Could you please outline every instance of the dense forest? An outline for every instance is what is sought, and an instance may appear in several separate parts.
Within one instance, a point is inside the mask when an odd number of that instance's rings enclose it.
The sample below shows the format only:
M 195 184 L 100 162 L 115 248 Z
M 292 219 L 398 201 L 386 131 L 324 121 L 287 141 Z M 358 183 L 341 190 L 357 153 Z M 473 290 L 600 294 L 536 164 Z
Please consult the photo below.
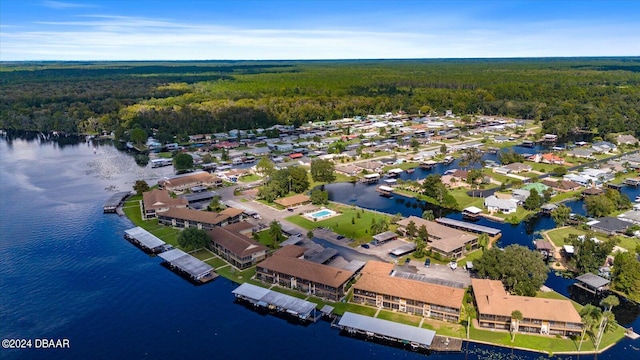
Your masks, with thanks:
M 131 128 L 159 129 L 162 133 L 176 135 L 227 131 L 235 128 L 250 129 L 265 127 L 278 123 L 299 125 L 308 121 L 333 119 L 402 110 L 410 114 L 440 114 L 449 109 L 458 114 L 494 115 L 541 120 L 545 131 L 562 136 L 577 130 L 604 133 L 629 131 L 640 136 L 640 58 L 543 58 L 527 59 L 412 60 L 209 62 L 82 62 L 3 63 L 0 67 L 0 129 L 59 131 L 73 133 L 96 133 L 104 130 L 122 133 Z

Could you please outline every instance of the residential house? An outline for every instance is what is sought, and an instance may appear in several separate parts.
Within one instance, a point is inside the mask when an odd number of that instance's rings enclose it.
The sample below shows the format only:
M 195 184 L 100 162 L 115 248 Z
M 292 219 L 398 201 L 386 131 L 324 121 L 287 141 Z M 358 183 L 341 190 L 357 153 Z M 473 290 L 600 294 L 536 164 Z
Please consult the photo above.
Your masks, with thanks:
M 498 280 L 476 279 L 471 279 L 474 298 L 478 313 L 478 324 L 483 328 L 507 330 L 524 333 L 549 335 L 570 336 L 581 336 L 583 329 L 583 325 L 580 315 L 569 300 L 539 298 L 511 295 L 506 292 L 502 283 Z M 511 314 L 515 311 L 519 311 L 524 316 L 522 320 L 513 319 Z
M 291 208 L 299 206 L 306 203 L 310 202 L 310 197 L 306 195 L 302 194 L 297 194 L 295 195 L 278 199 L 273 202 L 275 203 L 282 206 L 286 208 Z
M 610 142 L 604 141 L 599 141 L 601 142 L 596 142 L 592 144 L 592 149 L 596 152 L 601 153 L 605 153 L 615 151 L 617 150 L 617 146 L 614 144 Z
M 515 163 L 509 164 L 502 167 L 509 169 L 510 173 L 514 173 L 516 174 L 518 173 L 531 171 L 532 169 L 531 165 L 530 165 L 517 162 Z
M 142 215 L 144 219 L 156 218 L 158 214 L 166 211 L 173 207 L 186 208 L 189 203 L 187 199 L 179 198 L 172 198 L 167 190 L 154 189 L 143 193 L 142 208 Z
M 393 264 L 377 261 L 369 261 L 362 270 L 362 275 L 353 286 L 353 303 L 364 304 L 391 311 L 405 312 L 415 315 L 434 318 L 447 321 L 455 322 L 459 321 L 465 291 L 464 289 L 429 283 L 412 278 L 397 276 Z
M 335 172 L 338 173 L 348 176 L 356 176 L 360 170 L 359 168 L 354 165 L 348 164 L 344 165 L 339 165 L 335 166 Z
M 583 148 L 576 148 L 567 152 L 568 155 L 571 156 L 578 158 L 591 159 L 595 159 L 594 155 L 595 151 L 593 149 Z
M 514 189 L 512 192 L 512 196 L 511 201 L 516 202 L 516 204 L 521 205 L 523 204 L 530 195 L 530 191 L 529 190 L 521 189 Z
M 610 235 L 618 233 L 624 233 L 631 224 L 631 223 L 619 219 L 614 217 L 602 217 L 592 221 L 588 222 L 587 224 L 592 230 Z
M 485 198 L 484 201 L 484 207 L 491 213 L 495 212 L 499 212 L 505 214 L 509 214 L 517 212 L 517 202 L 512 200 L 500 199 L 494 195 L 490 196 Z
M 343 298 L 347 291 L 347 284 L 355 277 L 356 273 L 351 271 L 337 268 L 292 256 L 280 253 L 269 257 L 257 265 L 255 278 L 268 284 L 277 284 L 284 287 L 293 289 L 305 293 L 334 301 L 338 301 Z
M 634 145 L 638 144 L 639 141 L 634 136 L 630 135 L 618 135 L 616 139 L 617 144 L 620 145 L 624 144 L 625 145 Z
M 268 248 L 237 231 L 238 226 L 235 224 L 224 227 L 216 227 L 210 230 L 209 234 L 211 238 L 211 242 L 208 247 L 215 253 L 235 267 L 242 270 L 251 267 L 267 257 Z
M 573 181 L 565 180 L 559 180 L 545 179 L 541 181 L 543 184 L 548 186 L 558 191 L 566 192 L 568 191 L 572 191 L 576 190 L 581 187 L 581 185 Z

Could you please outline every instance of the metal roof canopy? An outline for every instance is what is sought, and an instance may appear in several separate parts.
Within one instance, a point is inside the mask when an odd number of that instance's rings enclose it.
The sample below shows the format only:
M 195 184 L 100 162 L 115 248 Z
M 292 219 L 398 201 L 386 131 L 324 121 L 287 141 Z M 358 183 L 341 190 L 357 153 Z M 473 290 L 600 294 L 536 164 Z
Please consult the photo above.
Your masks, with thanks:
M 331 248 L 326 248 L 320 252 L 315 254 L 306 260 L 308 260 L 316 263 L 323 264 L 338 254 L 338 250 Z
M 119 192 L 114 194 L 105 202 L 104 207 L 116 207 L 123 201 L 126 196 L 130 194 L 130 192 Z
M 191 275 L 192 277 L 197 278 L 210 272 L 213 270 L 213 267 L 182 251 L 178 249 L 174 249 L 161 253 L 158 256 L 175 266 Z
M 188 194 L 181 195 L 180 197 L 185 199 L 189 202 L 195 202 L 200 201 L 209 200 L 217 196 L 220 196 L 215 192 L 211 191 L 209 192 L 200 192 Z
M 407 243 L 395 248 L 390 251 L 390 255 L 391 254 L 395 256 L 401 256 L 409 252 L 414 251 L 417 247 L 415 243 Z
M 166 244 L 165 242 L 147 231 L 140 227 L 136 227 L 126 230 L 125 229 L 125 234 L 139 242 L 143 246 L 149 249 L 153 249 Z
M 486 233 L 490 235 L 494 236 L 501 233 L 500 229 L 493 228 L 480 225 L 473 224 L 462 221 L 446 218 L 439 218 L 435 221 L 444 225 L 450 225 L 470 230 L 470 231 Z
M 416 343 L 429 347 L 434 339 L 436 332 L 431 330 L 421 328 L 393 322 L 386 320 L 370 317 L 349 312 L 345 312 L 338 323 L 338 326 L 356 329 L 394 338 L 408 341 Z
M 263 302 L 267 304 L 274 305 L 279 308 L 286 310 L 288 312 L 293 313 L 302 318 L 308 318 L 315 308 L 317 304 L 274 291 L 262 288 L 258 286 L 248 283 L 244 283 L 231 292 L 235 295 L 245 297 L 256 302 Z
M 589 286 L 596 289 L 600 288 L 610 283 L 610 281 L 606 279 L 591 273 L 587 273 L 580 276 L 574 279 Z

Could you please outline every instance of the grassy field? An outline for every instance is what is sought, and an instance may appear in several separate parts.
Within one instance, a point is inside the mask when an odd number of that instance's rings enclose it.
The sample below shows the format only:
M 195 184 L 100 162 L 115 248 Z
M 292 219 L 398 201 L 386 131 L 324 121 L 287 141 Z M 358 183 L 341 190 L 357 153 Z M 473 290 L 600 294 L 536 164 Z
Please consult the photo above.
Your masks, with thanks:
M 419 326 L 421 319 L 421 317 L 411 315 L 403 313 L 381 310 L 378 315 L 377 318 L 414 326 Z
M 475 206 L 482 209 L 484 206 L 484 198 L 479 198 L 481 197 L 475 198 L 471 197 L 465 193 L 469 190 L 465 188 L 459 188 L 450 191 L 450 193 L 456 200 L 456 201 L 461 208 L 465 208 L 471 206 Z
M 250 175 L 243 176 L 239 178 L 239 181 L 247 183 L 256 181 L 261 179 L 261 177 L 257 175 L 253 174 L 248 174 Z
M 195 251 L 190 253 L 190 254 L 200 260 L 205 260 L 207 259 L 215 256 L 212 252 L 206 249 L 200 249 Z
M 252 278 L 256 274 L 256 270 L 255 266 L 249 269 L 243 271 L 239 271 L 231 266 L 227 266 L 223 268 L 216 271 L 219 275 L 237 283 L 242 283 L 246 282 Z
M 139 226 L 168 243 L 175 247 L 179 247 L 177 241 L 180 230 L 162 225 L 158 224 L 158 219 L 146 220 L 142 220 L 142 216 L 139 202 L 142 198 L 142 196 L 135 196 L 124 202 L 123 210 L 126 216 L 137 226 Z
M 206 261 L 205 262 L 213 267 L 214 267 L 214 269 L 222 266 L 227 265 L 227 262 L 220 258 L 216 257 Z
M 547 234 L 551 240 L 556 246 L 561 247 L 566 244 L 565 240 L 570 234 L 574 234 L 579 236 L 587 233 L 582 230 L 577 229 L 573 227 L 564 227 L 562 228 L 554 229 L 547 232 Z
M 341 213 L 341 215 L 320 221 L 311 221 L 299 215 L 290 216 L 285 219 L 308 230 L 320 227 L 330 228 L 337 233 L 353 239 L 360 243 L 370 241 L 375 234 L 370 233 L 371 224 L 373 219 L 377 222 L 384 218 L 390 223 L 391 216 L 364 210 L 343 206 L 329 206 L 333 209 Z M 395 225 L 390 225 L 390 231 L 395 230 Z
M 456 324 L 448 322 L 439 321 L 427 318 L 426 317 L 422 325 L 422 328 L 428 329 L 436 331 L 438 335 L 443 336 L 448 336 L 460 338 L 466 338 L 466 328 L 460 324 Z

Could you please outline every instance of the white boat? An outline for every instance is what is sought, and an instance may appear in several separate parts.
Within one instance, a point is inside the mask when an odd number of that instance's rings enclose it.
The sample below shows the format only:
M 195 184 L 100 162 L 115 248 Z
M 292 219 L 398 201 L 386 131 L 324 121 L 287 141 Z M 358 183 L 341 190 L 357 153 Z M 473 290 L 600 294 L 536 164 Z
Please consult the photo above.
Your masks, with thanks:
M 636 196 L 635 198 L 635 202 L 640 202 L 640 196 Z

